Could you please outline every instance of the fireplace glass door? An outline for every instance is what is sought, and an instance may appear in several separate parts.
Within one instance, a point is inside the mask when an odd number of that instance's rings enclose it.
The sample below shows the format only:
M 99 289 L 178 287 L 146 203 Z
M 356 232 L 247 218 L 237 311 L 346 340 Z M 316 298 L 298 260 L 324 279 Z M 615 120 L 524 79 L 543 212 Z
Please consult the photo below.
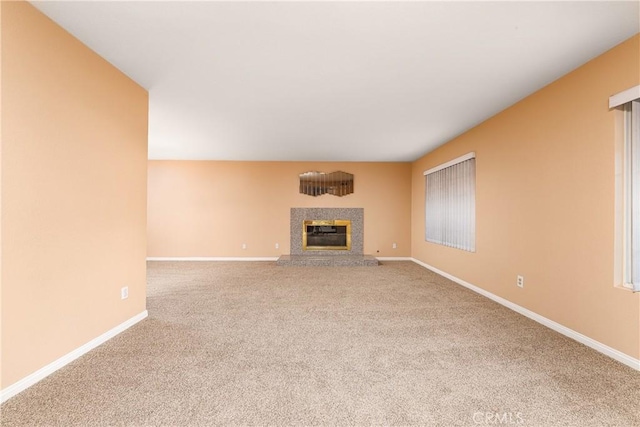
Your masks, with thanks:
M 351 250 L 351 222 L 347 220 L 305 220 L 303 223 L 303 250 Z

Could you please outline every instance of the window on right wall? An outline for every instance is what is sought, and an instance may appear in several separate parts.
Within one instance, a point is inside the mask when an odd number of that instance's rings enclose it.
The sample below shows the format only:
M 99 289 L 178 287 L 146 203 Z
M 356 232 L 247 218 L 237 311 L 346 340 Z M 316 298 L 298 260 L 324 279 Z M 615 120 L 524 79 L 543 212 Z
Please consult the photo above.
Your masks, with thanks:
M 622 228 L 623 254 L 622 266 L 623 272 L 623 286 L 632 289 L 636 292 L 640 292 L 640 85 L 610 97 L 609 108 L 622 108 L 624 113 L 624 141 L 623 164 L 623 224 Z
M 624 236 L 625 246 L 624 250 L 625 258 L 623 262 L 624 268 L 624 284 L 636 291 L 640 291 L 640 98 L 624 104 L 625 126 L 625 148 L 624 152 L 625 162 L 624 168 L 625 174 L 624 184 L 625 190 Z
M 425 178 L 425 241 L 468 251 L 475 252 L 475 194 L 476 172 L 475 153 L 470 153 L 424 172 Z

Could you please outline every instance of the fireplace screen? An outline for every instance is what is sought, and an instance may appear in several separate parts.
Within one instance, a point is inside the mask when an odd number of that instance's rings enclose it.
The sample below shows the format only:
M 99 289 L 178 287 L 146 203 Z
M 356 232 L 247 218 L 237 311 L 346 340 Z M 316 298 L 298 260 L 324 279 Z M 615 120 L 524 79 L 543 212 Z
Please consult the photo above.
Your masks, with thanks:
M 347 220 L 303 220 L 303 250 L 351 250 L 351 221 Z

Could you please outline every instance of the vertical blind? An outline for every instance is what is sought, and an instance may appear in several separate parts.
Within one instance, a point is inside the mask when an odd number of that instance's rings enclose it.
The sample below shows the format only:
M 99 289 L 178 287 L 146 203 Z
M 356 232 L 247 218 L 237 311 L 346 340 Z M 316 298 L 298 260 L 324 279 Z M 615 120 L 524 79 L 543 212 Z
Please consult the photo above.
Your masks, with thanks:
M 626 142 L 625 152 L 626 168 L 626 215 L 626 242 L 625 281 L 636 291 L 640 291 L 640 100 L 636 100 L 625 105 Z
M 426 181 L 425 208 L 425 241 L 469 251 L 475 252 L 475 177 L 476 173 L 475 160 L 475 153 L 470 153 L 459 158 L 429 170 L 424 173 Z

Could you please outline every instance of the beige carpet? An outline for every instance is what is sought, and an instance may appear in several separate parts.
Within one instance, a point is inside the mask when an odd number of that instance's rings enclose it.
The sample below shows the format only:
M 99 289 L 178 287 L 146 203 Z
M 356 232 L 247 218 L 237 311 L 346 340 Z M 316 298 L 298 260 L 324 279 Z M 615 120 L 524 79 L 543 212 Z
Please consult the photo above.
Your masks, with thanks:
M 410 262 L 385 263 L 379 267 L 328 267 L 284 268 L 271 263 L 149 263 L 148 290 L 149 318 L 2 405 L 2 426 L 72 425 L 181 426 L 228 425 L 413 425 L 640 426 L 640 373 L 639 373 Z

